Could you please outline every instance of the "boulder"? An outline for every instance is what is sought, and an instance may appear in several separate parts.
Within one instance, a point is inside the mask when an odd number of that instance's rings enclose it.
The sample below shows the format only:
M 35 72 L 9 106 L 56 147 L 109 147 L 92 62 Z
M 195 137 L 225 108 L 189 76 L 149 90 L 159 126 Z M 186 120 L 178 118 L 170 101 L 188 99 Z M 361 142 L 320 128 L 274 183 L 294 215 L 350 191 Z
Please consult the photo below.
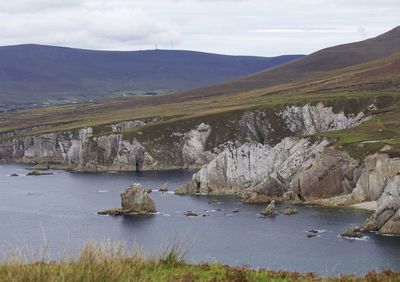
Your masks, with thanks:
M 286 207 L 281 213 L 281 214 L 286 215 L 293 215 L 298 213 L 299 212 L 295 209 L 290 207 Z
M 263 209 L 261 210 L 260 214 L 264 216 L 270 217 L 271 216 L 275 216 L 279 214 L 277 211 L 274 203 L 275 203 L 274 199 L 270 204 Z
M 192 217 L 196 217 L 200 215 L 194 212 L 189 210 L 190 211 L 186 211 L 184 214 L 185 216 Z
M 53 173 L 51 172 L 42 172 L 35 170 L 32 171 L 27 174 L 27 176 L 38 176 L 49 175 L 53 175 Z
M 363 237 L 363 233 L 361 232 L 359 228 L 356 228 L 352 227 L 340 234 L 342 237 L 355 238 L 361 238 Z
M 161 192 L 167 192 L 168 190 L 168 183 L 167 180 L 159 190 Z
M 156 212 L 155 204 L 152 198 L 148 194 L 148 188 L 144 187 L 138 183 L 134 183 L 130 187 L 120 194 L 121 200 L 121 208 L 112 209 L 99 212 L 97 214 L 107 215 L 111 215 L 116 216 L 114 215 L 135 214 L 147 214 Z

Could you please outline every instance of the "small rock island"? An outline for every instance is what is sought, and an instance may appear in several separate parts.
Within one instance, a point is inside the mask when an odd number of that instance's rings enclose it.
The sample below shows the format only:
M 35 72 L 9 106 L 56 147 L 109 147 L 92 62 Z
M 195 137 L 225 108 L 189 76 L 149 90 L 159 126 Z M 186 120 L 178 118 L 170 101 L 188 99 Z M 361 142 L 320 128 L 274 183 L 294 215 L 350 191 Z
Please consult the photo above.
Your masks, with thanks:
M 155 204 L 152 198 L 148 194 L 149 189 L 145 187 L 138 183 L 134 183 L 128 188 L 120 194 L 121 200 L 121 208 L 115 208 L 98 212 L 98 214 L 103 215 L 109 215 L 114 216 L 130 214 L 137 214 L 142 215 L 151 214 L 156 212 Z

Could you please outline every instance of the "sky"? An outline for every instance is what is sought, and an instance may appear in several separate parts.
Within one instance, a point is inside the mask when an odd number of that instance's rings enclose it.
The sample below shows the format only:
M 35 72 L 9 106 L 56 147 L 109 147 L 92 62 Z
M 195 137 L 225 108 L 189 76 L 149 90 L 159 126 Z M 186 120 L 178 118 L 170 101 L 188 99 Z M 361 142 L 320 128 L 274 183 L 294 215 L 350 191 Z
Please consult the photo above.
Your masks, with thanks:
M 199 51 L 235 55 L 273 56 L 287 54 L 308 54 L 323 48 L 339 44 L 362 40 L 385 32 L 400 24 L 400 0 L 330 0 L 166 0 L 4 0 L 0 0 L 0 45 L 10 45 L 31 43 L 64 46 L 89 49 L 106 50 L 174 49 Z

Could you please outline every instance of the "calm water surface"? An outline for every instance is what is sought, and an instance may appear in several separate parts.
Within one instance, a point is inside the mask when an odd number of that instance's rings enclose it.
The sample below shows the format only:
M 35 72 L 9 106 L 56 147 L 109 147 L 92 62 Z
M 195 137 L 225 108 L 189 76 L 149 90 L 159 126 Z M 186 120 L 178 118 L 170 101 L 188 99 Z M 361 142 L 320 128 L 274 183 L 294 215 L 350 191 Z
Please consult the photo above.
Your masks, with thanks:
M 86 174 L 55 171 L 54 175 L 37 177 L 23 176 L 28 172 L 22 165 L 1 165 L 0 173 L 0 249 L 4 252 L 23 246 L 37 251 L 46 242 L 48 246 L 48 254 L 54 259 L 66 252 L 73 254 L 87 241 L 97 240 L 125 241 L 129 246 L 138 245 L 147 253 L 160 254 L 166 247 L 177 243 L 187 251 L 186 260 L 190 262 L 219 262 L 234 265 L 246 265 L 263 268 L 307 272 L 315 272 L 322 275 L 333 275 L 345 273 L 354 273 L 359 274 L 374 270 L 391 269 L 400 271 L 400 238 L 379 236 L 372 234 L 360 240 L 351 240 L 340 238 L 337 234 L 349 227 L 360 223 L 368 216 L 368 212 L 350 209 L 337 209 L 306 207 L 296 207 L 300 212 L 295 216 L 281 216 L 271 219 L 259 218 L 258 213 L 262 206 L 241 204 L 238 199 L 230 197 L 180 196 L 169 193 L 162 193 L 155 191 L 151 194 L 156 203 L 158 214 L 144 217 L 130 216 L 117 217 L 99 216 L 95 212 L 109 208 L 120 206 L 119 193 L 133 182 L 139 182 L 155 190 L 160 188 L 165 181 L 169 182 L 170 190 L 178 187 L 191 178 L 192 172 L 184 171 L 154 172 L 146 172 L 141 175 L 129 174 Z M 321 230 L 319 237 L 307 238 L 305 232 L 310 229 Z M 208 215 L 204 217 L 185 217 L 183 213 L 188 210 Z M 211 199 L 217 199 L 224 203 L 219 205 L 208 204 Z M 10 177 L 9 173 L 20 173 L 20 177 Z

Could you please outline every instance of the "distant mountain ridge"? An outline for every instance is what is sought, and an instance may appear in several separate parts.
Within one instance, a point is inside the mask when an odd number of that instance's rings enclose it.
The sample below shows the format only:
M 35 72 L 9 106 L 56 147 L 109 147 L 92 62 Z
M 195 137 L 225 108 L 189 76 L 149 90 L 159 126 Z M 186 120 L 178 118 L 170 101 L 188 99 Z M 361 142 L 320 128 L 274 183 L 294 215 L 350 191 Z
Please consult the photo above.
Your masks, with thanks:
M 291 55 L 268 58 L 245 56 L 229 56 L 190 51 L 166 50 L 126 51 L 98 51 L 29 44 L 0 47 L 0 104 L 7 105 L 38 103 L 61 100 L 82 101 L 94 99 L 137 94 L 148 94 L 180 91 L 223 81 L 251 74 L 301 57 L 301 55 Z
M 282 84 L 291 83 L 311 78 L 315 75 L 319 75 L 328 72 L 368 62 L 386 57 L 394 54 L 400 51 L 400 25 L 387 32 L 376 37 L 361 41 L 352 43 L 344 44 L 327 48 L 321 50 L 294 61 L 241 78 L 189 91 L 184 94 L 188 97 L 201 97 L 204 95 L 210 96 L 219 95 L 226 93 L 237 93 L 256 89 L 260 89 Z

